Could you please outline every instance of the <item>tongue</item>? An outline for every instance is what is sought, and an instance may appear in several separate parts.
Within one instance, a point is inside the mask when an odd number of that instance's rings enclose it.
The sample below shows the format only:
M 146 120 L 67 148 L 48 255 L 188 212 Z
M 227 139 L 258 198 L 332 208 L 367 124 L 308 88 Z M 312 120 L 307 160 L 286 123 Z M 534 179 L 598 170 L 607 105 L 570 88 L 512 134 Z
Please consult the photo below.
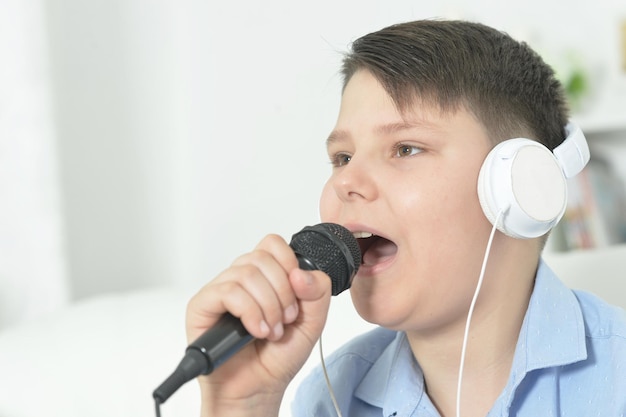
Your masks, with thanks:
M 363 255 L 363 265 L 374 265 L 379 263 L 396 254 L 397 250 L 397 246 L 392 242 L 388 240 L 380 238 L 375 241 L 366 251 Z

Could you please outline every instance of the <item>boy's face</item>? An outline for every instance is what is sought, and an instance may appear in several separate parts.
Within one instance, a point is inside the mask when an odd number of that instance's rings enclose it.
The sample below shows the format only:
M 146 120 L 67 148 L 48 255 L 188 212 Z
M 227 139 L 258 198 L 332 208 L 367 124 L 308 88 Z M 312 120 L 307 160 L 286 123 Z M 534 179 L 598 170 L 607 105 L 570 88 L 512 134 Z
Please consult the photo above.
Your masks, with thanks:
M 375 78 L 367 71 L 359 71 L 352 77 L 345 89 L 336 126 L 328 141 L 328 152 L 334 167 L 321 196 L 320 210 L 322 221 L 342 224 L 353 232 L 361 231 L 384 237 L 360 241 L 363 252 L 363 264 L 353 282 L 351 293 L 356 309 L 368 321 L 396 329 L 430 330 L 455 323 L 465 318 L 478 277 L 491 226 L 481 210 L 476 189 L 479 169 L 491 146 L 484 129 L 469 112 L 462 108 L 453 113 L 441 113 L 438 107 L 416 103 L 404 114 L 399 113 L 392 100 Z

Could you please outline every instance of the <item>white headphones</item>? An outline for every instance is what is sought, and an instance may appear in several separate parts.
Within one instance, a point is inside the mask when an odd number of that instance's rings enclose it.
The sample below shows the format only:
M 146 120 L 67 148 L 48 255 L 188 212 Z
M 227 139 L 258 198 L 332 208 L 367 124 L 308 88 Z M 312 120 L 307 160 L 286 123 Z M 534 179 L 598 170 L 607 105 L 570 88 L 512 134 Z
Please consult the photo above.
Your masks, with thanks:
M 497 226 L 498 230 L 513 238 L 534 238 L 545 234 L 556 225 L 565 212 L 567 201 L 566 179 L 574 176 L 582 170 L 590 159 L 590 152 L 584 135 L 578 126 L 571 122 L 565 127 L 567 138 L 552 152 L 539 142 L 524 138 L 509 139 L 500 143 L 491 150 L 482 165 L 478 180 L 478 194 L 481 206 L 487 218 L 493 225 L 498 214 L 502 211 L 501 222 Z

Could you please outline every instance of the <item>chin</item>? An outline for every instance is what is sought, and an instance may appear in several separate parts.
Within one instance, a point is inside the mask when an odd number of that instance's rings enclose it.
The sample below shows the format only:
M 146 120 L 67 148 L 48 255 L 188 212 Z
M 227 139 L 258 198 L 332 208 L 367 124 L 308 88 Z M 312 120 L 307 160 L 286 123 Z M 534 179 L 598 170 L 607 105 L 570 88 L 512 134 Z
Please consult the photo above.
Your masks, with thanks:
M 399 314 L 395 305 L 388 298 L 382 299 L 383 297 L 376 295 L 382 293 L 381 291 L 373 292 L 361 286 L 353 286 L 350 291 L 354 307 L 361 318 L 370 323 L 391 329 L 396 329 L 400 321 L 398 316 Z

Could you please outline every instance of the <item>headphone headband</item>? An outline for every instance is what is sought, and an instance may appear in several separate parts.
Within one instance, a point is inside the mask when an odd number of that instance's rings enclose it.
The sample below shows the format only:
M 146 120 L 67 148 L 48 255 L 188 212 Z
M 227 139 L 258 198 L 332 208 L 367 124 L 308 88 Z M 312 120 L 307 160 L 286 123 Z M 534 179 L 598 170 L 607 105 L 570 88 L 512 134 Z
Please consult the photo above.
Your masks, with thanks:
M 571 121 L 565 126 L 566 138 L 559 146 L 555 148 L 553 152 L 556 158 L 559 162 L 562 168 L 566 178 L 570 178 L 580 173 L 590 159 L 590 151 L 586 140 L 581 128 Z

